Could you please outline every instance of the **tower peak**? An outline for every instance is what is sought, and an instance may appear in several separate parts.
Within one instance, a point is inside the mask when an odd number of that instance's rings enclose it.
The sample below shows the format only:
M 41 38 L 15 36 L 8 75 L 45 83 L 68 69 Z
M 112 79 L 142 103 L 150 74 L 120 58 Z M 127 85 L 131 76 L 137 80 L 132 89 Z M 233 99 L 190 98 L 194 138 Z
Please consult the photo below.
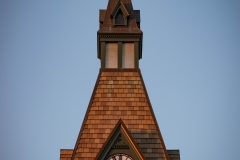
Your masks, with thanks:
M 98 49 L 98 57 L 101 61 L 101 68 L 139 68 L 139 61 L 142 57 L 142 37 L 143 33 L 140 29 L 140 10 L 133 10 L 133 8 L 131 0 L 109 0 L 107 10 L 100 10 L 99 15 L 99 21 L 100 25 L 99 29 L 97 33 Z

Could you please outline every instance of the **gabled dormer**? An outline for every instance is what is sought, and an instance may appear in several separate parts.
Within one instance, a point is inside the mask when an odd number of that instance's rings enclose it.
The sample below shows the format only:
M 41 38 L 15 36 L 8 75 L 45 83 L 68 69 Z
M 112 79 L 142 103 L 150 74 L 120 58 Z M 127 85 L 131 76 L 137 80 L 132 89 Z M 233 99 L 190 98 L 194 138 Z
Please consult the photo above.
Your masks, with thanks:
M 103 145 L 95 159 L 96 160 L 144 160 L 146 159 L 143 154 L 138 145 L 133 138 L 123 122 L 122 119 L 119 119 L 119 120 L 112 132 L 109 136 L 104 145 Z
M 127 26 L 127 20 L 130 15 L 123 3 L 120 1 L 119 1 L 112 13 L 111 15 L 113 22 L 113 26 Z

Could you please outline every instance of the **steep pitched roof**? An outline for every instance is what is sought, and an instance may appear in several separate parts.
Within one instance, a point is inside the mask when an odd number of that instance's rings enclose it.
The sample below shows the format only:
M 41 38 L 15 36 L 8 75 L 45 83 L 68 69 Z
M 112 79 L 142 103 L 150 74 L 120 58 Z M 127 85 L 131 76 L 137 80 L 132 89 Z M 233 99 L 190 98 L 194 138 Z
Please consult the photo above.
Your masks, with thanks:
M 87 160 L 93 160 L 97 155 L 120 118 L 125 124 L 131 135 L 139 147 L 144 156 L 147 160 L 164 159 L 169 160 L 168 154 L 155 117 L 141 74 L 140 69 L 100 69 L 100 72 L 86 113 L 72 156 L 72 160 L 80 159 Z
M 100 12 L 101 21 L 102 19 L 103 14 L 105 16 L 104 19 L 102 27 L 99 29 L 98 34 L 114 33 L 114 34 L 118 33 L 133 34 L 142 34 L 142 31 L 138 28 L 136 20 L 135 15 L 132 4 L 131 0 L 120 0 L 120 3 L 119 0 L 109 0 L 107 9 L 105 14 L 104 14 Z M 125 9 L 126 9 L 129 14 L 128 22 L 128 26 L 119 28 L 120 27 L 113 27 L 113 23 L 112 18 L 111 16 L 116 7 L 119 3 L 123 4 Z

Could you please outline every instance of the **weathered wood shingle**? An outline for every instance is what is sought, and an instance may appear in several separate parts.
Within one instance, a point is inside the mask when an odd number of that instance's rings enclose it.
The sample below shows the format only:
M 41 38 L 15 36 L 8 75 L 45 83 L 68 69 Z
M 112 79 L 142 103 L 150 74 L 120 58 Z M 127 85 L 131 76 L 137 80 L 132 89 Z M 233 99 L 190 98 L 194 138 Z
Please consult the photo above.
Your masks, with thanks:
M 106 14 L 106 10 L 99 10 L 99 22 L 101 22 L 101 24 L 104 20 Z
M 60 160 L 71 160 L 72 155 L 73 151 L 72 149 L 61 149 L 60 152 Z
M 141 150 L 147 160 L 156 159 L 168 159 L 168 155 L 159 129 L 147 94 L 141 74 L 140 69 L 101 69 L 90 101 L 89 106 L 78 137 L 72 158 L 77 159 L 93 160 L 96 156 L 109 136 L 112 130 L 120 119 L 121 118 L 138 146 Z
M 167 150 L 170 160 L 180 160 L 180 154 L 179 150 Z
M 137 22 L 141 22 L 140 15 L 140 10 L 134 10 L 134 14 L 136 21 Z

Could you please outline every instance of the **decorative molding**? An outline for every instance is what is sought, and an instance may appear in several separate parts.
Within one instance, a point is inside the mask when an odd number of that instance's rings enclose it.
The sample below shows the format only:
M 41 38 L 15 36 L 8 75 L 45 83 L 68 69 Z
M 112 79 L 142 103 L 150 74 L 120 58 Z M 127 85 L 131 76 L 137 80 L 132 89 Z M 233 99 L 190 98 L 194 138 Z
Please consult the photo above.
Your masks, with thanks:
M 112 18 L 113 16 L 113 26 L 127 26 L 127 19 L 130 15 L 123 3 L 120 1 L 119 1 L 112 13 L 111 16 Z M 124 21 L 123 24 L 117 24 L 116 21 L 116 17 L 118 14 L 119 10 L 121 10 L 122 14 L 123 17 L 122 17 Z
M 128 160 L 136 159 L 139 160 L 145 160 L 145 158 L 142 153 L 140 149 L 137 144 L 138 143 L 135 143 L 133 138 L 132 137 L 121 119 L 120 118 L 118 122 L 110 134 L 104 145 L 103 145 L 98 154 L 95 158 L 95 160 L 111 160 L 115 158 L 126 157 L 130 159 Z
M 111 148 L 114 149 L 129 149 L 129 146 L 126 144 L 125 143 L 122 139 L 121 134 L 121 132 L 118 137 L 114 143 Z
M 125 18 L 130 15 L 123 3 L 120 1 L 119 2 L 116 6 L 111 15 L 113 17 L 115 17 L 119 10 L 120 8 L 123 13 Z
M 139 35 L 99 35 L 100 38 L 140 38 L 143 36 Z

